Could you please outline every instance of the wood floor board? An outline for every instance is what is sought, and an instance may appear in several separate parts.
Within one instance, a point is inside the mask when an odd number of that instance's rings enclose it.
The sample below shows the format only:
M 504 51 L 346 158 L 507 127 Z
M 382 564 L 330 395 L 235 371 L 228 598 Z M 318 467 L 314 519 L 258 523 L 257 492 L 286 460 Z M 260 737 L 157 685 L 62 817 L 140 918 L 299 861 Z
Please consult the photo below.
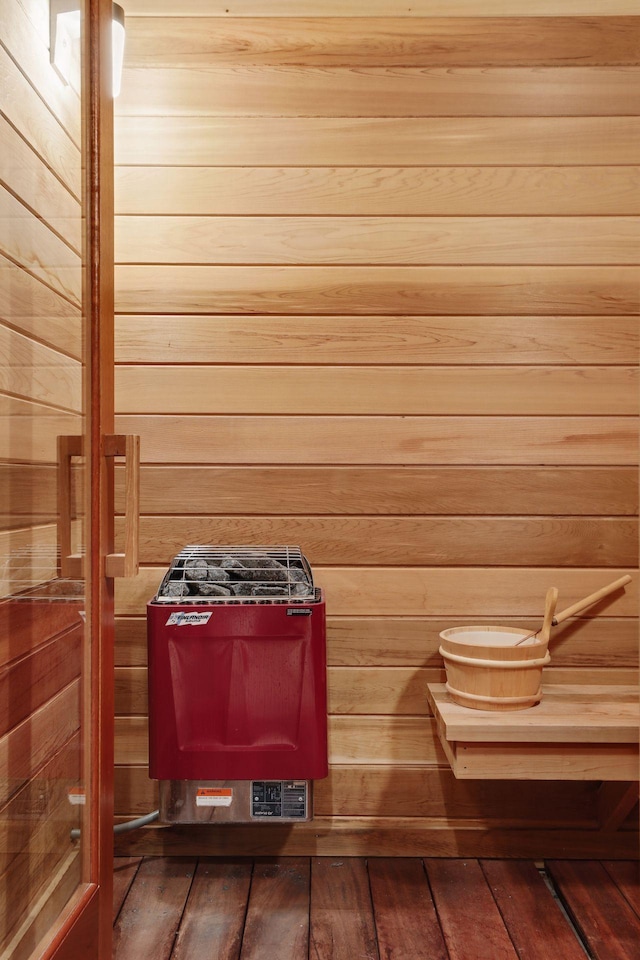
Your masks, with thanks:
M 566 913 L 559 908 L 533 860 L 517 860 L 397 857 L 337 857 L 280 856 L 269 857 L 206 857 L 200 858 L 122 857 L 115 860 L 114 895 L 115 941 L 114 960 L 149 957 L 155 960 L 324 960 L 485 960 L 583 960 L 636 960 L 639 920 L 629 905 L 637 895 L 637 861 L 548 861 L 546 865 L 587 945 L 583 948 Z
M 448 955 L 430 891 L 422 862 L 414 858 L 375 858 L 368 861 L 368 870 L 375 915 L 376 927 L 380 956 L 386 960 L 448 960 Z
M 440 920 L 450 960 L 517 960 L 518 955 L 477 860 L 430 859 L 425 861 L 433 897 Z
M 115 923 L 129 891 L 133 883 L 138 870 L 142 862 L 142 857 L 115 857 L 114 862 L 113 893 L 113 922 Z
M 307 960 L 308 955 L 309 933 L 310 865 L 307 857 L 287 857 L 255 862 L 240 960 L 261 960 L 268 957 L 277 957 L 281 960 Z M 227 957 L 223 952 L 217 956 Z
M 225 960 L 238 960 L 242 943 L 244 925 L 251 880 L 252 866 L 249 860 L 213 859 L 204 858 L 199 861 L 172 955 L 172 960 L 192 960 L 199 957 L 218 957 Z
M 313 858 L 311 876 L 310 955 L 315 960 L 353 960 L 360 957 L 369 960 L 379 960 L 376 938 L 373 910 L 365 860 L 361 858 Z
M 587 945 L 590 955 L 595 960 L 631 960 L 638 955 L 638 945 L 640 941 L 640 920 L 601 863 L 594 861 L 551 860 L 547 862 L 547 868 L 573 921 Z
M 640 861 L 635 860 L 627 861 L 603 861 L 603 866 L 618 888 L 635 912 L 640 916 Z
M 519 956 L 526 957 L 532 942 L 536 942 L 535 960 L 556 960 L 560 956 L 565 960 L 585 960 L 582 946 L 567 922 L 536 866 L 530 861 L 515 861 L 484 860 L 480 864 Z
M 145 859 L 138 870 L 135 886 L 130 892 L 114 927 L 114 960 L 139 960 L 146 958 L 157 960 L 169 960 L 192 882 L 196 864 L 195 858 L 186 857 Z

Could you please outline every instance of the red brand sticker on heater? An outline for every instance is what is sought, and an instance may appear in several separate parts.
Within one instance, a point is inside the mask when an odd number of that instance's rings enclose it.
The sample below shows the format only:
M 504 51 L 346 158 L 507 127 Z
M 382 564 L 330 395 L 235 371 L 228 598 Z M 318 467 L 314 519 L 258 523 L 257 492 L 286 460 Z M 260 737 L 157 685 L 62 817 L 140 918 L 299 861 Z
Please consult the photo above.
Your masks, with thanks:
M 231 805 L 233 797 L 233 788 L 198 788 L 196 794 L 196 806 L 222 806 L 227 807 Z

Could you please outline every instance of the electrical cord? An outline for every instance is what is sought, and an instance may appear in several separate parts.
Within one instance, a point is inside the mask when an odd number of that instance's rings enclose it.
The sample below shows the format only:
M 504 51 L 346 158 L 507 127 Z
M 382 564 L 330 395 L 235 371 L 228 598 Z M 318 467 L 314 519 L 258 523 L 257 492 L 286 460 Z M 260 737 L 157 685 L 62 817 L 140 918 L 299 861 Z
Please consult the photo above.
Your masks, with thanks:
M 114 824 L 113 831 L 116 834 L 132 831 L 151 823 L 158 819 L 159 815 L 159 809 L 133 820 Z M 76 840 L 80 838 L 82 831 L 78 828 L 71 829 L 71 839 Z

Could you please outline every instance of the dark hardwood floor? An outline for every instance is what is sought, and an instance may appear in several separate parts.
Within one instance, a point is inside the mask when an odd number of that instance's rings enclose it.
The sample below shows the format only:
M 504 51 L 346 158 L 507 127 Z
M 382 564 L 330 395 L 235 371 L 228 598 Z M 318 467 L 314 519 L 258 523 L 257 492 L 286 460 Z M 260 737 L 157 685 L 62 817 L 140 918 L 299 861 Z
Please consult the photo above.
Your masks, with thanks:
M 542 873 L 531 861 L 382 858 L 285 857 L 276 859 L 168 858 L 116 858 L 114 884 L 114 960 L 399 960 L 586 960 L 640 960 L 640 883 L 638 862 L 548 861 Z

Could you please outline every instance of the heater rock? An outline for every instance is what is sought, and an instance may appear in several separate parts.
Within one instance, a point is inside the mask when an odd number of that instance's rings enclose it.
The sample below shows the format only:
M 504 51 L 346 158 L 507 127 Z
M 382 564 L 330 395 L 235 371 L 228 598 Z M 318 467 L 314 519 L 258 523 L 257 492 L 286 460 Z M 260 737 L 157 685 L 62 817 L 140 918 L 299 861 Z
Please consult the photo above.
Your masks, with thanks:
M 231 588 L 235 596 L 251 596 L 253 595 L 252 591 L 254 587 L 253 583 L 247 582 L 236 582 L 238 583 L 233 583 Z
M 184 565 L 185 577 L 190 580 L 195 582 L 207 580 L 208 576 L 208 569 L 209 565 L 205 559 L 191 559 L 186 561 Z
M 183 581 L 168 581 L 164 588 L 163 595 L 169 597 L 181 597 L 188 596 L 190 592 L 188 584 Z
M 217 582 L 230 580 L 229 572 L 221 566 L 209 565 L 207 567 L 207 580 Z
M 288 578 L 288 571 L 282 564 L 264 554 L 257 554 L 253 556 L 248 555 L 242 557 L 242 568 L 235 569 L 235 574 L 239 579 L 256 582 L 266 582 L 271 581 L 286 582 Z
M 227 571 L 243 570 L 244 568 L 243 564 L 238 560 L 234 557 L 226 555 L 227 556 L 223 556 L 220 562 L 220 567 Z
M 197 585 L 198 593 L 202 596 L 231 596 L 231 590 L 221 585 L 206 581 L 208 582 L 202 582 Z
M 251 595 L 256 596 L 270 597 L 275 596 L 288 596 L 288 588 L 283 586 L 260 585 L 256 584 L 252 586 Z
M 300 597 L 311 596 L 311 586 L 305 573 L 302 569 L 295 567 L 291 567 L 289 571 L 289 579 L 291 595 Z

